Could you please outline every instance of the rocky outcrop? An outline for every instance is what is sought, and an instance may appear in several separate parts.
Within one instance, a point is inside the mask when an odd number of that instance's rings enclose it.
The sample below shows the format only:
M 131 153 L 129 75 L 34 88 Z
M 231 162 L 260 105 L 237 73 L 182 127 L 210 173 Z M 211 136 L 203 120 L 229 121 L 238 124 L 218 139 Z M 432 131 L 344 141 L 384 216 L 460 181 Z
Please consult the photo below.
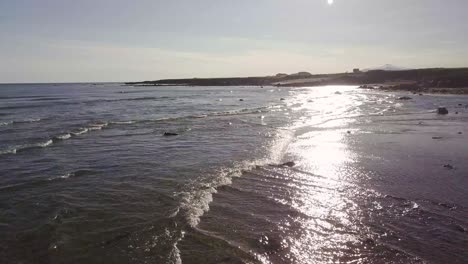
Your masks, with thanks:
M 437 110 L 437 114 L 442 115 L 446 115 L 450 112 L 446 109 L 448 108 L 443 107 L 439 107 Z

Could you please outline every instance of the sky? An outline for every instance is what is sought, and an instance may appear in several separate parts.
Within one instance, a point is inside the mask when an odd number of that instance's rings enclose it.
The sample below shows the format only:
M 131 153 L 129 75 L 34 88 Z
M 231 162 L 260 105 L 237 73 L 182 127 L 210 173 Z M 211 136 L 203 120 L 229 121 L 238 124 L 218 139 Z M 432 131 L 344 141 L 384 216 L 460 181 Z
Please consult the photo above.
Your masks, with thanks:
M 265 76 L 281 72 L 290 73 L 301 71 L 316 73 L 349 72 L 354 68 L 365 68 L 390 64 L 411 68 L 438 67 L 459 67 L 468 66 L 468 1 L 464 0 L 240 0 L 15 0 L 0 0 L 0 83 L 25 82 L 68 82 L 137 81 L 189 77 Z

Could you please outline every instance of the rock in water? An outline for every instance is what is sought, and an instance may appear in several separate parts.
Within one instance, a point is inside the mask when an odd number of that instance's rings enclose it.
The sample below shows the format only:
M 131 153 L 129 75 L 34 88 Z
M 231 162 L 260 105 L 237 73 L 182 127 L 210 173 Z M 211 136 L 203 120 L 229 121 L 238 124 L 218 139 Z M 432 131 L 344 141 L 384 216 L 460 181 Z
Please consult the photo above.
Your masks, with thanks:
M 295 162 L 291 161 L 288 162 L 284 163 L 283 162 L 282 166 L 293 167 L 296 165 Z
M 162 135 L 167 136 L 176 136 L 179 134 L 171 132 L 170 132 L 166 132 Z
M 412 98 L 411 97 L 403 96 L 404 97 L 399 97 L 398 100 L 411 100 Z
M 437 113 L 440 115 L 447 115 L 449 113 L 447 109 L 448 108 L 442 107 L 440 107 L 437 109 Z
M 443 167 L 451 170 L 455 168 L 451 165 L 449 164 L 445 164 L 447 165 L 443 165 L 445 166 Z

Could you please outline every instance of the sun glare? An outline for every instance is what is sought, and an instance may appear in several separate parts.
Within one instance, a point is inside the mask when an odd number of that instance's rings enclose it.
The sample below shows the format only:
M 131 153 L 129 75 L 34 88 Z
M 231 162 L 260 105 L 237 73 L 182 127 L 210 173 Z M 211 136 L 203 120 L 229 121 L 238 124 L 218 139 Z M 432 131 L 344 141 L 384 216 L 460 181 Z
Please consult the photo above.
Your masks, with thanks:
M 329 5 L 332 5 L 334 2 L 334 0 L 327 0 Z

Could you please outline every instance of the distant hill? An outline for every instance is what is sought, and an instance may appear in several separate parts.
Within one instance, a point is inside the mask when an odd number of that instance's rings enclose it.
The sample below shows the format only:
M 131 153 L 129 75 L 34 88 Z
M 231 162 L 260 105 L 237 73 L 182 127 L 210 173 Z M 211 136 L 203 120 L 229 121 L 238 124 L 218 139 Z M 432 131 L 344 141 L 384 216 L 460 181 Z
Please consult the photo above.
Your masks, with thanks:
M 377 70 L 392 71 L 397 71 L 412 70 L 409 68 L 401 67 L 390 64 L 386 64 L 384 65 L 379 67 L 375 67 L 362 70 L 363 71 L 365 72 L 373 70 Z
M 280 73 L 272 76 L 248 77 L 214 78 L 170 79 L 128 83 L 126 85 L 147 86 L 165 86 L 169 85 L 196 86 L 271 86 L 299 87 L 333 85 L 349 85 L 386 84 L 398 82 L 412 83 L 411 87 L 417 90 L 422 87 L 427 88 L 468 88 L 468 68 L 439 68 L 417 69 L 410 69 L 404 70 L 403 68 L 390 65 L 384 65 L 383 67 L 374 68 L 365 72 L 342 73 L 326 74 L 313 74 L 306 72 L 302 72 L 291 74 Z

